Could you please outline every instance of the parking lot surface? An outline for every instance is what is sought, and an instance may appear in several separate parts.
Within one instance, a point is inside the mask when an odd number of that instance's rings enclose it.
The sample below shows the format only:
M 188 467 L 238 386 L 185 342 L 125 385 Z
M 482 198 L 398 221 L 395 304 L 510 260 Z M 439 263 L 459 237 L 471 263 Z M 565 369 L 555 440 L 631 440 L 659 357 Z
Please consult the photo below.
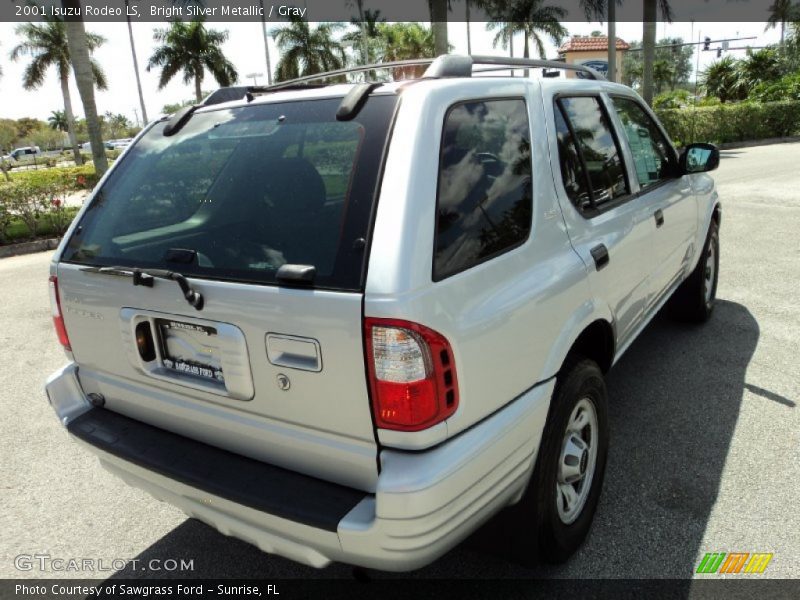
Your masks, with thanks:
M 719 302 L 711 321 L 704 327 L 686 326 L 658 316 L 609 374 L 611 445 L 604 490 L 593 529 L 583 548 L 567 565 L 524 567 L 503 559 L 503 533 L 469 540 L 430 566 L 403 577 L 518 578 L 691 577 L 705 552 L 770 552 L 774 555 L 763 577 L 800 578 L 800 519 L 797 512 L 800 475 L 800 384 L 798 361 L 800 342 L 800 143 L 726 151 L 715 177 L 723 203 Z M 70 441 L 52 413 L 43 393 L 43 380 L 65 361 L 51 326 L 47 287 L 49 253 L 0 259 L 0 577 L 254 577 L 277 578 L 351 577 L 351 568 L 340 564 L 319 571 L 265 554 L 249 544 L 226 537 L 105 473 L 91 455 Z M 137 558 L 139 567 L 93 572 L 60 572 L 17 569 L 15 556 L 45 554 L 58 558 L 92 558 L 108 565 Z M 140 567 L 169 559 L 194 561 L 192 572 L 164 572 Z

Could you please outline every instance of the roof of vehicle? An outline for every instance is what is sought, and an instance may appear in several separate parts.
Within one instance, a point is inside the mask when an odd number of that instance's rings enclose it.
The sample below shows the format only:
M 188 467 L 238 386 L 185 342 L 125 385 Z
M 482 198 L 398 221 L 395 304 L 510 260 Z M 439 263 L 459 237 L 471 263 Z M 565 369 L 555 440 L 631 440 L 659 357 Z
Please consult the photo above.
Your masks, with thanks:
M 308 76 L 264 87 L 248 86 L 222 88 L 208 96 L 196 110 L 201 111 L 266 103 L 318 99 L 345 96 L 361 85 L 363 94 L 395 94 L 405 87 L 427 81 L 455 80 L 492 78 L 519 79 L 525 70 L 536 69 L 542 76 L 542 85 L 549 88 L 554 86 L 562 88 L 566 85 L 579 89 L 597 89 L 598 81 L 607 84 L 604 77 L 589 67 L 553 61 L 487 56 L 444 55 L 434 59 L 420 59 L 367 65 Z M 407 74 L 409 67 L 427 66 L 425 73 L 420 77 L 383 82 L 375 82 L 370 86 L 362 82 L 341 82 L 323 83 L 326 79 L 341 78 L 359 73 L 402 69 Z M 582 79 L 561 77 L 561 72 L 577 72 Z M 625 86 L 610 84 L 623 90 L 628 90 Z M 518 75 L 512 78 L 512 72 Z

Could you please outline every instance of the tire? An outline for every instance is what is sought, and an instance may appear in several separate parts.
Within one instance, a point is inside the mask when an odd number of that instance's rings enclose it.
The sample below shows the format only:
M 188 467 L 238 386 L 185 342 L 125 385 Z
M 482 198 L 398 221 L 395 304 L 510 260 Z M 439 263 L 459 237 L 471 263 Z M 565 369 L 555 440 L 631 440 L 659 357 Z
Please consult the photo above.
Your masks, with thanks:
M 717 222 L 712 220 L 702 252 L 701 256 L 695 269 L 676 291 L 670 302 L 671 315 L 679 320 L 697 323 L 703 323 L 711 317 L 716 301 L 716 296 L 719 268 L 719 235 Z
M 579 548 L 590 529 L 600 496 L 607 458 L 608 438 L 607 394 L 602 372 L 594 360 L 580 359 L 569 363 L 559 376 L 538 453 L 537 460 L 527 491 L 519 507 L 529 518 L 519 525 L 525 528 L 523 535 L 535 542 L 535 548 L 527 547 L 527 552 L 534 550 L 540 562 L 563 563 Z M 568 485 L 578 498 L 570 506 L 563 491 Z M 582 429 L 569 433 L 568 428 L 580 423 L 582 419 L 588 419 Z M 585 447 L 576 444 L 575 434 Z M 516 556 L 520 561 L 527 563 L 526 557 Z

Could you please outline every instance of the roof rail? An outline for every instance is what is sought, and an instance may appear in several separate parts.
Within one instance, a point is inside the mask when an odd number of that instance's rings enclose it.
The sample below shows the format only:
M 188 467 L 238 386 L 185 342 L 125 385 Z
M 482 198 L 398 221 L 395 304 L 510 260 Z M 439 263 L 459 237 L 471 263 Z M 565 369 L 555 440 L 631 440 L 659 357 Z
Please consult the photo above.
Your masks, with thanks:
M 388 69 L 397 69 L 415 66 L 428 66 L 422 78 L 470 77 L 474 74 L 491 71 L 510 70 L 521 68 L 537 68 L 575 71 L 596 80 L 605 80 L 602 74 L 584 65 L 572 64 L 556 61 L 521 58 L 511 58 L 496 56 L 473 56 L 452 54 L 431 58 L 425 58 L 378 63 L 330 71 L 301 77 L 266 86 L 233 86 L 219 89 L 212 93 L 203 101 L 203 105 L 210 105 L 245 98 L 251 99 L 255 95 L 265 94 L 314 82 L 359 73 Z M 494 68 L 474 70 L 475 65 L 488 65 Z
M 584 65 L 574 64 L 557 61 L 523 58 L 512 58 L 508 57 L 475 55 L 467 57 L 462 57 L 455 55 L 444 55 L 437 58 L 431 66 L 428 71 L 432 71 L 436 68 L 439 77 L 458 76 L 466 76 L 461 74 L 462 70 L 460 63 L 451 63 L 451 59 L 471 58 L 472 66 L 479 65 L 489 65 L 511 69 L 516 68 L 535 68 L 568 70 L 582 73 L 592 79 L 599 80 L 605 80 L 604 76 L 598 72 Z M 449 74 L 451 70 L 453 74 Z M 480 71 L 472 71 L 475 73 Z
M 297 84 L 347 75 L 349 74 L 373 71 L 384 69 L 394 69 L 412 66 L 418 66 L 429 65 L 437 60 L 432 58 L 422 58 L 416 59 L 386 62 L 366 65 L 336 70 L 297 78 L 274 84 L 263 88 L 264 92 L 276 91 L 283 88 L 296 86 Z

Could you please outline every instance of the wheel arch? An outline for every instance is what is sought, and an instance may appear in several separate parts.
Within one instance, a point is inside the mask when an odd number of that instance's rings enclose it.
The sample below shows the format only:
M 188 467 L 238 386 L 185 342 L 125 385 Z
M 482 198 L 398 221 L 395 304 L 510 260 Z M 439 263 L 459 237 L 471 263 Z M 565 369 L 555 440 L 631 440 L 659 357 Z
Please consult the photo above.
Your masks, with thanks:
M 572 359 L 578 357 L 587 358 L 596 362 L 604 374 L 608 372 L 613 364 L 615 352 L 615 340 L 614 329 L 611 323 L 604 319 L 596 319 L 587 325 L 575 339 L 565 356 L 562 366 L 569 364 Z
M 548 377 L 557 376 L 568 362 L 574 357 L 580 355 L 593 360 L 599 365 L 603 373 L 607 372 L 613 364 L 616 347 L 616 338 L 613 315 L 608 304 L 594 298 L 584 303 L 580 308 L 565 324 L 561 334 L 553 345 L 553 349 L 545 373 Z

